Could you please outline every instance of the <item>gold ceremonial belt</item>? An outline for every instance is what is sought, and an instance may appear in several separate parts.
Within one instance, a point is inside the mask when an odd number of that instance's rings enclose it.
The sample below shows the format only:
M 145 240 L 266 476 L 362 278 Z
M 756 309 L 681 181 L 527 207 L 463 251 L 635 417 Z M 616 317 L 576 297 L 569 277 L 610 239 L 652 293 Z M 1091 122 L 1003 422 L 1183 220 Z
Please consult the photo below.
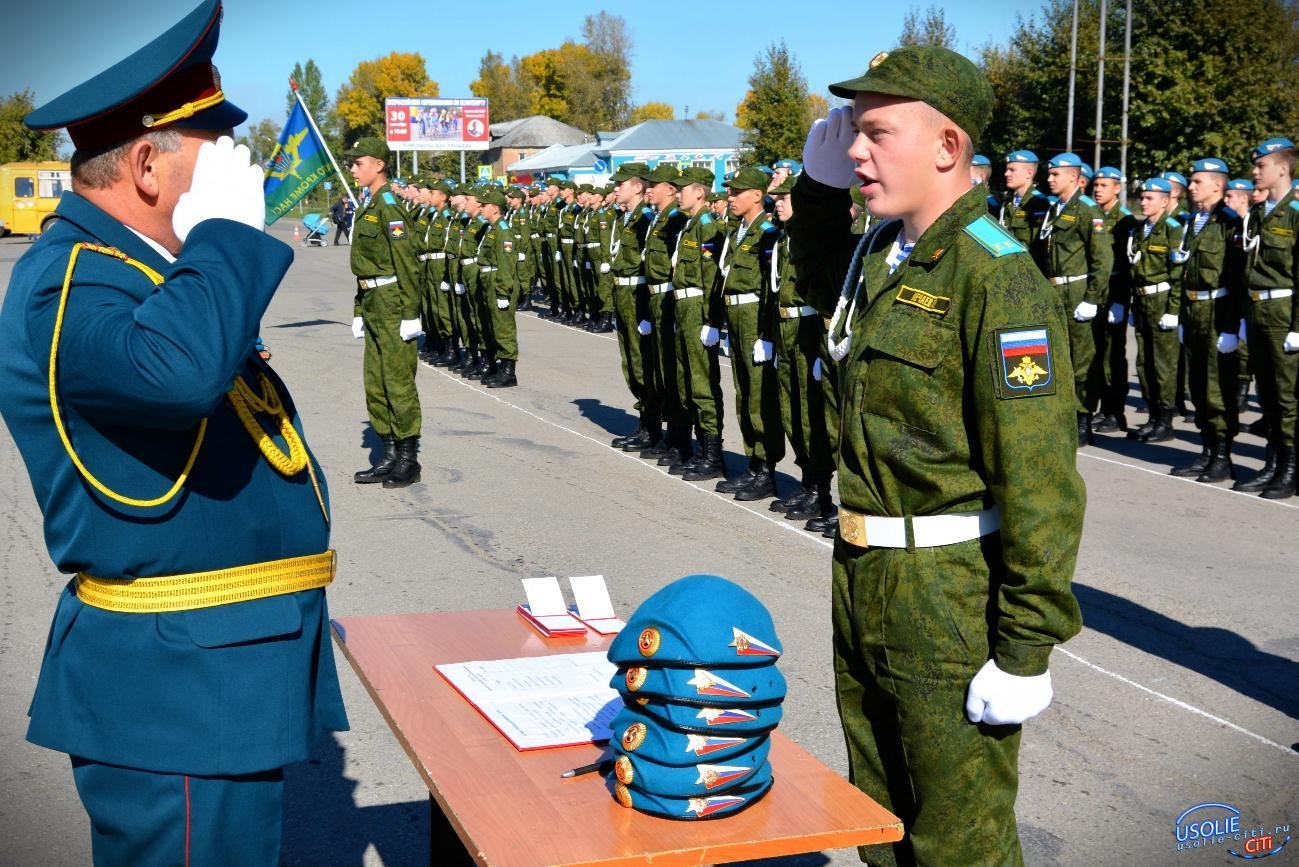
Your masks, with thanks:
M 336 568 L 336 554 L 332 549 L 319 554 L 276 560 L 217 570 L 150 578 L 128 579 L 102 579 L 79 572 L 75 578 L 76 595 L 84 603 L 106 610 L 125 613 L 158 613 L 190 610 L 240 602 L 324 587 L 332 582 Z

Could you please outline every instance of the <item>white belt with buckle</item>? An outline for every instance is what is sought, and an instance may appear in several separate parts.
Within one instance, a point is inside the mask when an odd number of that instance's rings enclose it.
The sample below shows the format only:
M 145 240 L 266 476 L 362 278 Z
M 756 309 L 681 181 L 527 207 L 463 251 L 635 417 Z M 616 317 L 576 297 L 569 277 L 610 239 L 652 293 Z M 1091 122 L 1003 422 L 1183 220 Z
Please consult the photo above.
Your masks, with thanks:
M 703 297 L 704 293 L 703 288 L 691 287 L 675 289 L 673 297 L 677 300 L 699 297 Z
M 372 289 L 395 283 L 399 280 L 396 276 L 384 276 L 386 277 L 364 278 L 358 278 L 358 284 L 363 287 L 368 289 Z
M 1064 285 L 1088 279 L 1086 273 L 1081 275 L 1052 277 L 1050 282 L 1054 285 Z
M 744 293 L 740 294 L 732 294 L 724 295 L 723 299 L 726 306 L 731 306 L 755 303 L 759 302 L 759 296 L 755 293 Z
M 1216 288 L 1218 289 L 1201 291 L 1193 290 L 1187 290 L 1186 295 L 1189 300 L 1195 302 L 1201 301 L 1216 300 L 1227 296 L 1228 292 L 1227 288 Z
M 479 271 L 481 273 L 488 273 L 495 272 L 498 268 L 494 266 L 480 266 Z
M 670 281 L 659 284 L 649 284 L 649 290 L 651 294 L 661 294 L 674 291 L 675 287 Z
M 582 245 L 586 248 L 589 249 L 599 248 L 602 244 L 598 241 L 594 242 L 587 242 Z
M 531 235 L 530 233 L 530 238 L 534 239 L 538 239 L 542 236 L 538 233 L 532 233 Z
M 633 277 L 616 277 L 615 280 L 616 284 L 620 286 L 637 286 L 646 284 L 646 278 L 642 276 L 635 276 Z
M 1291 297 L 1294 290 L 1286 288 L 1275 288 L 1277 289 L 1257 290 L 1250 290 L 1249 295 L 1252 301 L 1262 301 L 1273 300 Z
M 459 263 L 463 266 L 471 265 L 476 263 L 476 257 L 469 257 L 465 258 L 461 258 Z
M 915 548 L 939 547 L 973 540 L 997 531 L 1000 527 L 999 511 L 995 508 L 969 513 L 914 517 L 882 517 L 863 515 L 841 506 L 839 510 L 839 532 L 844 541 L 861 548 L 907 548 L 907 525 L 911 528 L 912 543 Z
M 1169 291 L 1171 287 L 1169 282 L 1160 282 L 1160 283 L 1143 286 L 1137 289 L 1138 294 L 1146 296 Z
M 573 244 L 576 240 L 572 238 L 559 238 L 560 242 L 566 244 Z
M 816 315 L 816 309 L 808 305 L 802 305 L 803 306 L 783 307 L 779 308 L 779 316 L 783 319 L 793 319 Z

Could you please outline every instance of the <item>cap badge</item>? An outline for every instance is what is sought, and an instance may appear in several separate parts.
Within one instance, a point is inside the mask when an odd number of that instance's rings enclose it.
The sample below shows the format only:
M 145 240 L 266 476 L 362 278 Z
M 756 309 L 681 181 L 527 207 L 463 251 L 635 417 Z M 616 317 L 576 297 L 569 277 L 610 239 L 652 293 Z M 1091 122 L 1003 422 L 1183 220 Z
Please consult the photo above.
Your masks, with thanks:
M 734 647 L 738 656 L 770 656 L 775 657 L 781 654 L 768 644 L 757 639 L 736 627 L 732 627 L 733 631 L 733 640 L 728 646 Z
M 647 727 L 645 723 L 637 722 L 630 725 L 624 732 L 622 736 L 621 741 L 623 748 L 629 752 L 633 752 L 637 749 L 644 743 L 647 733 Z
M 646 668 L 642 667 L 632 667 L 627 670 L 625 674 L 625 681 L 628 689 L 633 692 L 637 691 L 645 684 L 648 672 Z
M 618 782 L 624 785 L 632 783 L 634 776 L 634 771 L 633 766 L 629 758 L 625 756 L 619 756 L 615 763 L 615 772 Z
M 882 51 L 873 57 L 868 64 L 868 67 L 871 71 L 875 69 L 887 59 L 889 55 L 887 51 Z
M 661 636 L 658 630 L 653 627 L 646 627 L 641 633 L 638 639 L 638 649 L 642 656 L 647 657 L 651 657 L 655 655 L 661 646 Z

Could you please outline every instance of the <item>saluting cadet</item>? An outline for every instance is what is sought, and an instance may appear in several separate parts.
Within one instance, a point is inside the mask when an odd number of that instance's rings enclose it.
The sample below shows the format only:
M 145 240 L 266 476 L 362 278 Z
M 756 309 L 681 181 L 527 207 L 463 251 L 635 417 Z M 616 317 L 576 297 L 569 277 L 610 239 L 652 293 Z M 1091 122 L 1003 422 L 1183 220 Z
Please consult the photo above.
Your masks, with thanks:
M 285 765 L 304 760 L 318 735 L 347 728 L 330 642 L 324 587 L 333 579 L 327 491 L 286 385 L 253 349 L 261 319 L 293 259 L 293 249 L 264 233 L 263 173 L 229 137 L 247 114 L 225 99 L 212 58 L 219 39 L 221 4 L 208 0 L 139 51 L 27 115 L 32 130 L 66 129 L 72 144 L 72 190 L 63 192 L 55 221 L 16 262 L 0 313 L 0 411 L 27 468 L 54 569 L 74 576 L 60 593 L 29 712 L 28 741 L 69 755 L 75 787 L 89 818 L 93 863 L 102 867 L 169 867 L 184 863 L 274 867 L 280 860 Z M 50 59 L 75 69 L 77 58 L 54 53 Z M 78 25 L 98 25 L 88 13 Z
M 1008 155 L 1004 176 L 1007 188 L 997 215 L 999 222 L 1024 246 L 1031 248 L 1051 203 L 1033 186 L 1039 163 L 1038 158 L 1031 150 L 1015 150 Z
M 1200 482 L 1219 482 L 1231 477 L 1231 445 L 1238 431 L 1238 411 L 1236 399 L 1238 328 L 1244 272 L 1240 219 L 1222 202 L 1229 171 L 1223 159 L 1207 158 L 1194 162 L 1188 190 L 1195 210 L 1183 230 L 1180 251 L 1185 254 L 1179 327 L 1187 360 L 1187 372 L 1191 397 L 1196 409 L 1195 423 L 1202 436 L 1201 455 L 1189 464 L 1173 468 L 1171 475 L 1194 478 Z
M 1127 437 L 1142 441 L 1161 442 L 1173 439 L 1172 421 L 1179 347 L 1177 338 L 1181 293 L 1171 291 L 1174 286 L 1180 286 L 1184 257 L 1179 252 L 1182 224 L 1167 215 L 1172 184 L 1161 178 L 1151 178 L 1142 184 L 1140 202 L 1144 221 L 1133 228 L 1126 243 L 1126 252 L 1130 265 L 1130 294 L 1133 299 L 1132 316 L 1136 334 L 1138 379 L 1149 413 L 1148 422 L 1128 431 Z
M 507 203 L 506 196 L 497 188 L 488 188 L 480 194 L 483 214 L 489 224 L 481 242 L 478 255 L 478 274 L 482 291 L 487 299 L 492 323 L 490 331 L 492 343 L 491 356 L 494 362 L 481 381 L 489 387 L 512 387 L 517 385 L 516 368 L 518 349 L 515 313 L 518 298 L 517 277 L 521 255 L 517 233 L 503 216 Z
M 1096 349 L 1088 410 L 1095 411 L 1099 402 L 1099 417 L 1092 424 L 1092 432 L 1107 433 L 1126 431 L 1126 399 L 1129 392 L 1127 346 L 1128 311 L 1131 303 L 1129 271 L 1126 243 L 1137 221 L 1131 211 L 1118 200 L 1124 180 L 1121 171 L 1109 166 L 1098 169 L 1093 184 L 1095 199 L 1103 214 L 1104 225 L 1112 247 L 1112 262 L 1105 302 L 1106 315 L 1093 320 Z
M 1113 260 L 1112 239 L 1105 233 L 1104 218 L 1095 201 L 1083 194 L 1079 184 L 1082 162 L 1076 154 L 1065 152 L 1048 161 L 1048 187 L 1058 200 L 1047 210 L 1034 242 L 1037 260 L 1043 265 L 1043 273 L 1057 289 L 1062 306 L 1070 315 L 1068 334 L 1073 373 L 1078 446 L 1087 445 L 1091 439 L 1089 380 L 1096 351 L 1092 322 L 1096 317 L 1107 286 Z
M 1296 382 L 1299 377 L 1299 202 L 1291 182 L 1296 162 L 1295 144 L 1287 138 L 1273 138 L 1262 143 L 1251 152 L 1255 188 L 1266 197 L 1251 208 L 1243 224 L 1244 241 L 1248 256 L 1246 322 L 1258 397 L 1267 429 L 1268 451 L 1265 465 L 1256 475 L 1235 485 L 1235 490 L 1259 491 L 1265 499 L 1283 499 L 1296 493 L 1296 428 L 1299 418 L 1296 408 Z
M 661 164 L 644 174 L 649 199 L 655 210 L 646 234 L 642 268 L 646 279 L 646 339 L 643 343 L 647 390 L 652 396 L 666 425 L 666 433 L 662 440 L 641 451 L 641 457 L 656 457 L 659 465 L 680 467 L 692 456 L 691 427 L 685 405 L 678 399 L 676 360 L 676 325 L 672 278 L 673 262 L 678 236 L 687 219 L 677 206 L 677 185 L 681 174 L 675 165 Z
M 609 250 L 617 331 L 623 374 L 633 398 L 638 417 L 637 428 L 629 434 L 612 439 L 611 445 L 626 451 L 639 451 L 659 442 L 662 434 L 658 408 L 647 393 L 642 326 L 648 327 L 645 295 L 638 291 L 646 282 L 642 270 L 642 251 L 652 215 L 644 198 L 646 185 L 641 175 L 649 169 L 644 163 L 629 162 L 621 164 L 611 177 L 615 187 L 615 199 L 622 210 L 611 237 Z
M 414 379 L 417 362 L 416 338 L 423 332 L 420 316 L 421 271 L 407 211 L 386 179 L 390 155 L 385 142 L 377 138 L 362 138 L 344 153 L 351 162 L 351 174 L 365 195 L 355 218 L 350 263 L 358 284 L 354 307 L 353 336 L 366 341 L 363 368 L 367 410 L 372 429 L 385 445 L 379 462 L 353 475 L 357 484 L 383 483 L 384 488 L 400 488 L 420 480 L 420 466 L 417 459 L 422 416 Z
M 810 131 L 795 195 L 794 244 L 805 243 L 799 276 L 813 298 L 844 285 L 828 342 L 843 365 L 839 532 L 834 551 L 832 602 L 836 686 L 853 782 L 902 819 L 908 835 L 890 850 L 867 846 L 861 854 L 870 864 L 1022 864 L 1014 811 L 1021 723 L 1046 708 L 1052 697 L 1048 664 L 1052 646 L 1078 633 L 1081 617 L 1070 587 L 1082 525 L 1085 489 L 1075 467 L 1066 312 L 1021 245 L 988 215 L 983 190 L 968 185 L 968 160 L 992 112 L 993 92 L 974 63 L 938 46 L 910 46 L 877 55 L 861 77 L 830 87 L 835 96 L 856 97 L 853 108 L 836 109 Z M 860 239 L 849 232 L 846 186 L 859 183 L 879 224 Z

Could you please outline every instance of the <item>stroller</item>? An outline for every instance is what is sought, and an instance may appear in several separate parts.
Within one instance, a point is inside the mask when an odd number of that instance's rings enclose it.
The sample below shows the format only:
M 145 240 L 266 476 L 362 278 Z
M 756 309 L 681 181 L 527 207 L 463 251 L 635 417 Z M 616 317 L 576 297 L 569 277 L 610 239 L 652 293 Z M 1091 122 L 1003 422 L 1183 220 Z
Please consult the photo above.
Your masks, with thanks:
M 331 226 L 330 220 L 326 214 L 310 213 L 303 217 L 303 225 L 307 230 L 301 242 L 303 246 L 318 246 L 323 247 L 329 245 L 327 234 Z

